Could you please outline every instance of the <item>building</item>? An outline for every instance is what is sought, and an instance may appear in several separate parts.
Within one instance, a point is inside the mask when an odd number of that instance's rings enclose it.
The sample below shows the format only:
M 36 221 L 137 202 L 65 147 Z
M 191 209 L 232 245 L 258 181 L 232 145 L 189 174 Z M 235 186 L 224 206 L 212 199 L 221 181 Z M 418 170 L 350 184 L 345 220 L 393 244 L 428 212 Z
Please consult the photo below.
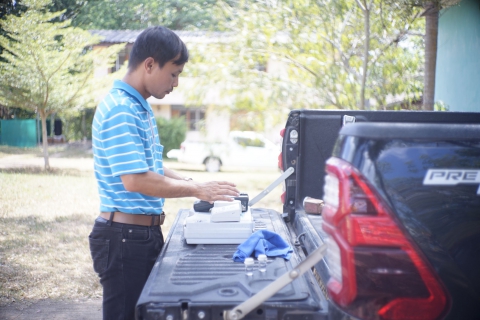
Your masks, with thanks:
M 441 11 L 439 20 L 438 41 L 436 74 L 435 97 L 435 101 L 444 103 L 450 111 L 468 111 L 480 112 L 480 0 L 463 0 L 458 4 Z

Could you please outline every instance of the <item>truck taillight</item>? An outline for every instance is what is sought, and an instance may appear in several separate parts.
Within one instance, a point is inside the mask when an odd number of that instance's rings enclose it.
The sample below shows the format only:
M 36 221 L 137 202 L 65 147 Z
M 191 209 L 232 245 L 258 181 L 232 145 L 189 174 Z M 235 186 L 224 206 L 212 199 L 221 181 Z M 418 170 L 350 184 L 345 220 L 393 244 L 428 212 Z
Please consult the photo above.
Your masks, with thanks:
M 339 247 L 333 239 L 329 238 L 326 240 L 327 246 L 327 254 L 326 254 L 328 262 L 330 275 L 335 281 L 337 285 L 342 286 L 342 273 L 341 252 Z
M 327 257 L 331 277 L 327 285 L 331 299 L 349 313 L 360 318 L 371 319 L 435 319 L 444 313 L 448 304 L 447 297 L 439 281 L 434 274 L 430 266 L 419 250 L 408 238 L 395 221 L 389 207 L 374 190 L 360 172 L 348 163 L 338 158 L 331 158 L 327 161 L 324 191 L 323 228 L 330 236 Z

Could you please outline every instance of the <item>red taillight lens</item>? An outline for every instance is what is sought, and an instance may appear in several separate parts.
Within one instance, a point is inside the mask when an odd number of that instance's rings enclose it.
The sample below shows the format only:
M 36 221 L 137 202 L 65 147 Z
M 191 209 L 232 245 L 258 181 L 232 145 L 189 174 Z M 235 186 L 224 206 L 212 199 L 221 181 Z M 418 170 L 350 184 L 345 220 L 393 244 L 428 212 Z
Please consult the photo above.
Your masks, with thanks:
M 282 204 L 285 204 L 286 198 L 286 191 L 284 191 L 281 195 L 281 200 Z
M 332 299 L 350 313 L 361 318 L 404 319 L 435 319 L 443 313 L 447 305 L 447 298 L 442 286 L 433 273 L 431 268 L 420 252 L 406 236 L 396 223 L 389 208 L 358 170 L 343 160 L 331 157 L 327 162 L 324 192 L 323 229 L 331 236 L 327 260 L 332 274 L 327 286 Z

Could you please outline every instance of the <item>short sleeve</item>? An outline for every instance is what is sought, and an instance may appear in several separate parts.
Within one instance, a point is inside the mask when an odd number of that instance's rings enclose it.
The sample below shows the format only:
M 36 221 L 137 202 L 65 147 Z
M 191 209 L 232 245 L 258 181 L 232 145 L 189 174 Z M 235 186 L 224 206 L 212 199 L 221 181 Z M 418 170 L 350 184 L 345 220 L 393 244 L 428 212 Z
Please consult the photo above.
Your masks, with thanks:
M 142 125 L 142 121 L 137 114 L 133 112 L 131 108 L 124 106 L 117 106 L 110 111 L 104 118 L 99 130 L 98 135 L 105 157 L 111 170 L 113 176 L 120 176 L 125 174 L 129 174 L 147 172 L 149 168 L 145 158 L 144 141 L 148 138 Z

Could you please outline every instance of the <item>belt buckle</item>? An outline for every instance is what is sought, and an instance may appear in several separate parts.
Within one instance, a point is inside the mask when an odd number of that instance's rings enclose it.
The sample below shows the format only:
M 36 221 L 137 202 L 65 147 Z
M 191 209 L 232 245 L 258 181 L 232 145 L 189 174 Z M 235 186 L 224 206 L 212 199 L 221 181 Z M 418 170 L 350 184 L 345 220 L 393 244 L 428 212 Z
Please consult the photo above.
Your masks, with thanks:
M 159 224 L 160 226 L 163 225 L 165 219 L 165 215 L 166 216 L 164 212 L 162 212 L 159 217 Z

